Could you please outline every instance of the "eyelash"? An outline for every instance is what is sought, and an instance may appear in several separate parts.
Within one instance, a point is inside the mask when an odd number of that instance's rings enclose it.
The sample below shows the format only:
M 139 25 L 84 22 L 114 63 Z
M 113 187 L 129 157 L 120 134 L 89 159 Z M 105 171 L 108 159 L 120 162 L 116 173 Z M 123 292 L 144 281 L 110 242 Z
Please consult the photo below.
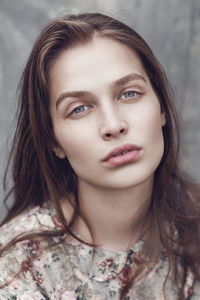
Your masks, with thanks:
M 72 115 L 77 114 L 77 115 L 83 112 L 85 112 L 85 110 L 78 113 L 75 113 L 76 110 L 81 108 L 84 107 L 89 107 L 86 105 L 82 105 L 78 106 L 71 111 L 73 112 L 69 113 Z
M 141 94 L 141 93 L 138 92 L 134 90 L 127 90 L 129 91 L 125 91 L 120 97 L 120 99 L 121 99 L 123 95 L 130 93 L 134 93 L 134 95 L 123 98 L 123 99 L 127 99 L 132 98 Z
M 121 95 L 119 99 L 128 99 L 134 98 L 139 95 L 142 94 L 134 90 L 129 90 L 127 91 L 126 91 Z M 78 115 L 85 112 L 86 110 L 80 112 L 80 110 L 77 114 L 75 111 L 79 109 L 85 107 L 89 107 L 86 105 L 81 105 L 79 106 L 78 106 L 71 111 L 70 115 Z M 132 93 L 135 95 L 131 95 L 130 97 L 130 94 L 127 98 L 126 96 L 123 98 L 121 97 L 125 95 L 125 94 L 129 94 L 127 93 Z

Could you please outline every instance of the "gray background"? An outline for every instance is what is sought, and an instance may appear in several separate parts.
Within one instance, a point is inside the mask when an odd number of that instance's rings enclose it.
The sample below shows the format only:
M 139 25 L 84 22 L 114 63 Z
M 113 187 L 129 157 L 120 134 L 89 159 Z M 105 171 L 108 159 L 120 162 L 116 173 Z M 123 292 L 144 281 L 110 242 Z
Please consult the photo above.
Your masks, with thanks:
M 174 98 L 179 114 L 181 120 L 182 138 L 182 163 L 184 167 L 195 179 L 199 180 L 200 172 L 199 164 L 200 146 L 200 54 L 200 0 L 92 0 L 56 0 L 0 0 L 0 180 L 2 183 L 2 179 L 9 148 L 9 142 L 6 140 L 12 136 L 13 129 L 12 122 L 16 106 L 16 91 L 18 82 L 29 53 L 35 39 L 43 27 L 52 19 L 65 11 L 67 13 L 92 12 L 97 11 L 108 14 L 123 21 L 133 27 L 147 40 L 164 67 L 174 90 Z M 4 195 L 2 185 L 0 185 L 0 203 L 2 203 Z M 0 219 L 5 214 L 3 206 L 0 211 Z

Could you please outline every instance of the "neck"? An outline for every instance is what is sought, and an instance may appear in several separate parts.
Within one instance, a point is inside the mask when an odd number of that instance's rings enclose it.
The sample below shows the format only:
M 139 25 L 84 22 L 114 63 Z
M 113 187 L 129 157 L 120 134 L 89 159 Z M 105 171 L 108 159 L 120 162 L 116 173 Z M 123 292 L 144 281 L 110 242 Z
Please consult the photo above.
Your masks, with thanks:
M 107 189 L 89 185 L 89 184 L 84 181 L 79 180 L 79 186 L 80 206 L 83 213 L 91 227 L 94 239 L 92 240 L 90 232 L 84 222 L 80 219 L 78 219 L 75 225 L 74 230 L 79 233 L 84 240 L 88 242 L 93 242 L 101 247 L 113 250 L 127 250 L 135 242 L 136 242 L 147 229 L 149 224 L 149 209 L 151 198 L 153 178 L 149 178 L 147 181 L 137 186 L 132 187 L 128 189 Z

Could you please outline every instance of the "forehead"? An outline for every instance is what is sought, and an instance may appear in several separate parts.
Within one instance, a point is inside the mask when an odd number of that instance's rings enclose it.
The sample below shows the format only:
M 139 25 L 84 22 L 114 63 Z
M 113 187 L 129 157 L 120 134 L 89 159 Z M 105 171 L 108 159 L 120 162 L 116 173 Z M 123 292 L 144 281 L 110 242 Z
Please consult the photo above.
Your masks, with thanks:
M 92 41 L 86 44 L 80 45 L 74 47 L 63 51 L 57 58 L 52 65 L 50 70 L 51 92 L 53 92 L 54 88 L 60 88 L 64 81 L 65 89 L 91 89 L 95 81 L 99 86 L 104 83 L 116 80 L 130 73 L 137 73 L 143 76 L 147 81 L 148 78 L 146 73 L 137 54 L 125 45 L 110 39 L 98 38 L 94 38 Z

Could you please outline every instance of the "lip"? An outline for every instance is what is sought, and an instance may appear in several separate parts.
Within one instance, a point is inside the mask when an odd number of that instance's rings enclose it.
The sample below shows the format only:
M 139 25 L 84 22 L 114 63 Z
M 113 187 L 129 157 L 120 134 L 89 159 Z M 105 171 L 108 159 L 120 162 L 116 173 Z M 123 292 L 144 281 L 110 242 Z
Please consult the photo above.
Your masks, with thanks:
M 142 148 L 136 145 L 132 144 L 125 144 L 125 145 L 113 149 L 102 161 L 106 164 L 112 166 L 118 166 L 126 164 L 137 160 L 139 157 L 141 153 Z M 126 152 L 127 150 L 128 152 L 122 155 L 116 156 L 118 154 L 122 152 Z

